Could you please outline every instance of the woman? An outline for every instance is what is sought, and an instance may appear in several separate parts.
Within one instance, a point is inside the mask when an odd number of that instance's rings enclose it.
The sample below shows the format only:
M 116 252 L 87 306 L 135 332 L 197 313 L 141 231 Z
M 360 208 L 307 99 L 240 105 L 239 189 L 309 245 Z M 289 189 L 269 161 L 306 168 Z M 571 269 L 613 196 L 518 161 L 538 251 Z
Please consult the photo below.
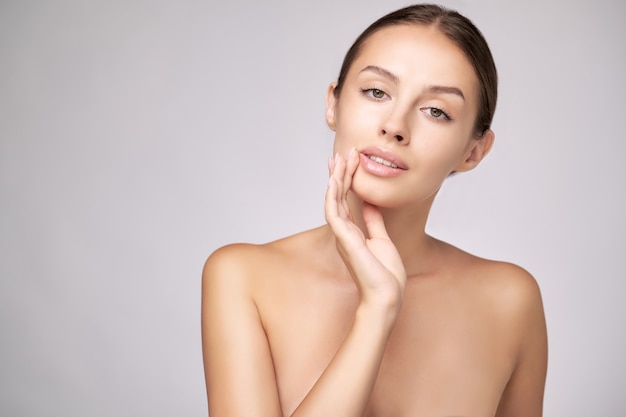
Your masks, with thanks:
M 328 89 L 326 119 L 335 134 L 334 155 L 329 161 L 329 180 L 325 203 L 327 225 L 263 245 L 231 245 L 215 251 L 206 262 L 203 278 L 203 347 L 210 416 L 295 416 L 368 416 L 377 417 L 428 416 L 481 416 L 533 417 L 541 415 L 547 356 L 546 328 L 539 289 L 530 274 L 515 265 L 478 258 L 424 233 L 428 214 L 437 191 L 451 173 L 469 171 L 478 165 L 491 148 L 495 136 L 490 127 L 495 107 L 497 76 L 491 55 L 484 39 L 470 21 L 455 12 L 431 5 L 416 5 L 394 12 L 373 23 L 358 39 L 346 55 L 338 80 Z

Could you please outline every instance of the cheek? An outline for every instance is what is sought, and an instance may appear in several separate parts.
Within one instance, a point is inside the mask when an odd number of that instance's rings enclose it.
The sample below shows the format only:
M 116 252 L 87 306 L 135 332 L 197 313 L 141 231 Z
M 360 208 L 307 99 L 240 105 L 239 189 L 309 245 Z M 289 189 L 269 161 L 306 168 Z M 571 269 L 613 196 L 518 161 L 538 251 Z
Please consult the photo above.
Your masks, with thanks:
M 369 113 L 361 106 L 346 104 L 339 108 L 336 114 L 335 142 L 334 149 L 335 152 L 343 152 L 347 153 L 351 147 L 357 147 L 361 144 L 367 142 L 368 138 L 371 140 L 372 136 L 376 134 L 377 130 L 377 120 L 371 112 Z
M 432 169 L 444 172 L 453 170 L 464 158 L 466 151 L 466 142 L 462 137 L 460 133 L 453 131 L 445 132 L 424 132 L 420 139 L 419 134 L 411 144 L 414 148 L 416 154 L 421 156 L 422 163 L 429 166 Z

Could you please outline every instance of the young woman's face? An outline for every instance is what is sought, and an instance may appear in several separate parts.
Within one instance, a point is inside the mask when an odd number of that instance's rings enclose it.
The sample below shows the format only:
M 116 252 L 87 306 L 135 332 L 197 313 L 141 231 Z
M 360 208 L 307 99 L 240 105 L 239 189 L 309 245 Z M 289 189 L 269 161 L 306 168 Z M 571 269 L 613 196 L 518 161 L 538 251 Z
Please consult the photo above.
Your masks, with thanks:
M 417 25 L 397 25 L 384 28 L 375 33 L 363 44 L 359 54 L 352 64 L 338 98 L 334 97 L 332 85 L 327 98 L 327 123 L 336 132 L 334 151 L 344 155 L 353 147 L 359 152 L 360 164 L 353 178 L 352 190 L 361 198 L 377 206 L 388 207 L 417 203 L 432 198 L 447 176 L 454 171 L 467 171 L 477 165 L 490 148 L 494 135 L 490 130 L 479 140 L 474 138 L 474 126 L 478 110 L 478 81 L 473 68 L 461 50 L 443 34 L 433 27 Z

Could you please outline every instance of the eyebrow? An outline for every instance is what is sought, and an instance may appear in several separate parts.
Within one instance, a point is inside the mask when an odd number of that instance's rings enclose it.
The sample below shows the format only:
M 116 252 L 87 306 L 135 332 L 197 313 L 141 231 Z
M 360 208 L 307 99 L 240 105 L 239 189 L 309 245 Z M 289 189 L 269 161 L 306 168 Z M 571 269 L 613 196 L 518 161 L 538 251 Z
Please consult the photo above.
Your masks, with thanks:
M 458 96 L 465 101 L 465 97 L 463 93 L 459 88 L 451 86 L 430 85 L 425 88 L 426 92 L 433 94 L 452 94 Z M 383 77 L 388 79 L 397 85 L 399 82 L 399 77 L 395 74 L 385 69 L 378 66 L 372 65 L 368 65 L 359 72 L 365 72 L 367 71 L 375 73 Z
M 452 94 L 458 96 L 465 101 L 465 98 L 463 93 L 459 88 L 451 86 L 430 85 L 426 87 L 425 91 L 434 94 Z
M 377 66 L 371 65 L 369 65 L 362 69 L 360 72 L 370 71 L 375 73 L 386 78 L 395 83 L 399 83 L 399 77 L 393 73 L 383 68 Z

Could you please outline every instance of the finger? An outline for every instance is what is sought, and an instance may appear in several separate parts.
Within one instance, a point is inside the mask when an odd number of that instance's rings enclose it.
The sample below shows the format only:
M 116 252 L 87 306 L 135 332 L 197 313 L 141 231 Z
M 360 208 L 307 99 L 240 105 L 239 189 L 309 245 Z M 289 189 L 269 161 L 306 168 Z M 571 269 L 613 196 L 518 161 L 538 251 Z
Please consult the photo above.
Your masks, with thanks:
M 355 148 L 352 148 L 349 153 L 346 159 L 347 163 L 347 167 L 346 168 L 347 172 L 350 176 L 352 178 L 360 162 L 359 159 L 359 154 L 356 150 Z
M 336 180 L 332 177 L 329 177 L 328 185 L 325 197 L 325 206 L 324 204 L 326 222 L 327 221 L 332 228 L 332 223 L 335 223 L 338 216 L 337 186 Z
M 328 161 L 329 177 L 325 199 L 325 214 L 328 221 L 328 215 L 333 216 L 337 216 L 337 208 L 338 186 L 336 178 L 337 174 L 337 167 L 338 153 L 333 156 L 329 157 Z
M 352 178 L 358 164 L 358 159 L 355 159 L 356 153 L 354 148 L 351 148 L 345 159 L 346 165 L 343 177 L 343 188 L 345 195 L 350 190 L 352 182 Z
M 337 154 L 332 161 L 332 173 L 329 179 L 325 200 L 325 213 L 327 221 L 331 226 L 336 225 L 338 221 L 347 219 L 349 218 L 348 213 L 349 212 L 343 202 L 343 190 L 342 173 L 345 169 L 345 163 L 342 162 L 342 158 Z
M 331 176 L 335 178 L 338 182 L 339 190 L 341 190 L 343 185 L 342 180 L 344 174 L 345 168 L 345 164 L 343 160 L 339 154 L 335 154 L 332 163 L 332 169 Z
M 347 211 L 349 211 L 347 196 L 348 192 L 352 189 L 353 179 L 355 173 L 359 165 L 359 158 L 358 153 L 355 148 L 352 148 L 349 153 L 347 157 L 346 164 L 346 171 L 344 175 L 344 192 L 346 196 L 344 200 L 345 206 Z
M 340 159 L 343 160 L 342 169 L 343 167 L 343 174 L 340 180 L 341 188 L 340 193 L 340 197 L 341 213 L 347 217 L 351 219 L 347 196 L 350 190 L 352 182 L 352 176 L 354 172 L 354 160 L 352 159 L 354 152 L 354 147 L 350 151 L 344 160 L 340 155 Z
M 329 180 L 325 203 L 325 214 L 326 220 L 337 240 L 339 247 L 343 247 L 345 245 L 350 245 L 350 242 L 353 241 L 354 237 L 351 238 L 350 225 L 346 218 L 341 216 L 339 208 L 340 206 L 338 199 L 338 189 L 336 180 L 332 176 Z M 363 237 L 361 237 L 361 241 L 363 241 Z
M 375 206 L 366 202 L 363 202 L 362 209 L 362 213 L 363 219 L 365 223 L 369 238 L 371 239 L 378 238 L 385 239 L 389 239 L 382 215 L 379 209 Z
M 338 213 L 342 218 L 349 218 L 349 209 L 347 203 L 347 195 L 348 189 L 345 184 L 346 162 L 344 158 L 340 155 L 336 155 L 335 169 L 333 175 L 334 180 L 336 181 L 337 187 Z

